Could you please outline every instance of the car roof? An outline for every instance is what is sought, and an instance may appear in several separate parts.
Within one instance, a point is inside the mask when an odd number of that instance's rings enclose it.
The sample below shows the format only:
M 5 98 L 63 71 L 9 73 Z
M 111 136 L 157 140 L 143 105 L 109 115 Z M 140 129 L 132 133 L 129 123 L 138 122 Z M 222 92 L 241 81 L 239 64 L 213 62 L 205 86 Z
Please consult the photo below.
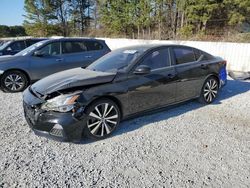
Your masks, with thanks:
M 137 45 L 125 47 L 117 49 L 118 50 L 132 50 L 145 51 L 161 47 L 181 47 L 194 48 L 192 47 L 183 45 L 173 44 L 145 44 L 143 45 Z
M 14 39 L 4 40 L 2 41 L 15 42 L 24 41 L 35 40 L 40 41 L 49 39 L 47 38 L 26 38 L 24 39 Z
M 47 40 L 50 41 L 77 41 L 81 40 L 88 41 L 104 41 L 104 40 L 92 38 L 81 38 L 83 37 L 75 38 L 70 38 L 65 37 L 61 38 L 51 38 Z

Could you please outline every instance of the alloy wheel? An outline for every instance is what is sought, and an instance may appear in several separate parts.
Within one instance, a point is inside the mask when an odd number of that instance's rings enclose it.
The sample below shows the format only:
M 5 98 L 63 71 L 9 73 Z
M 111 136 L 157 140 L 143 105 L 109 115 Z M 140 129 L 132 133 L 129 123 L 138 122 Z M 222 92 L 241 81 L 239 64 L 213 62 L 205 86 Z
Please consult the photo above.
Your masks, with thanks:
M 205 100 L 206 100 L 207 103 L 211 103 L 216 97 L 218 92 L 218 84 L 216 80 L 214 79 L 209 79 L 206 83 L 204 89 L 203 95 Z
M 104 137 L 110 134 L 116 127 L 119 122 L 119 115 L 118 111 L 115 106 L 109 103 L 102 103 L 97 105 L 96 105 L 93 110 L 89 113 L 89 116 L 87 122 L 87 127 L 92 135 L 96 137 Z
M 16 74 L 9 74 L 4 80 L 5 87 L 12 91 L 16 91 L 20 90 L 24 87 L 25 83 L 25 82 L 24 78 L 20 75 Z

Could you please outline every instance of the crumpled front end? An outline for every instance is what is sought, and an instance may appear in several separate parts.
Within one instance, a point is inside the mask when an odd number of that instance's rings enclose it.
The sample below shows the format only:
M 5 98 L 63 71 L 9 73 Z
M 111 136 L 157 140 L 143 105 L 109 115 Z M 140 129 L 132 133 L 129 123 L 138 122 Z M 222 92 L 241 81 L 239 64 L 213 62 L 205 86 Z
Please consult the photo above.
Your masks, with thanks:
M 79 107 L 78 111 L 72 111 L 65 113 L 58 112 L 52 111 L 47 111 L 40 108 L 45 102 L 44 100 L 38 97 L 28 88 L 24 92 L 23 103 L 24 113 L 26 120 L 31 128 L 35 134 L 59 141 L 66 141 L 77 142 L 81 141 L 83 129 L 85 124 L 84 121 L 85 114 L 83 113 L 84 109 Z

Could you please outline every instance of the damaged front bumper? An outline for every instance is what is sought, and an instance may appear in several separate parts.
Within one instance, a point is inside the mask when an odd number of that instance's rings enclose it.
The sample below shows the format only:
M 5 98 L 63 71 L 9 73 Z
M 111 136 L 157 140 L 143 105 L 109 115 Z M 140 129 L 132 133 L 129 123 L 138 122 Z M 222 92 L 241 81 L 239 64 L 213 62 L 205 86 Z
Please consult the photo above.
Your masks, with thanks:
M 23 105 L 25 118 L 28 123 L 30 127 L 34 132 L 37 135 L 49 138 L 57 141 L 61 141 L 80 142 L 82 138 L 82 133 L 84 128 L 86 116 L 83 112 L 84 109 L 81 109 L 75 113 L 71 112 L 63 113 L 59 112 L 45 111 L 40 109 L 38 104 L 41 104 L 42 101 L 35 96 L 27 89 L 26 89 L 24 93 L 24 100 Z

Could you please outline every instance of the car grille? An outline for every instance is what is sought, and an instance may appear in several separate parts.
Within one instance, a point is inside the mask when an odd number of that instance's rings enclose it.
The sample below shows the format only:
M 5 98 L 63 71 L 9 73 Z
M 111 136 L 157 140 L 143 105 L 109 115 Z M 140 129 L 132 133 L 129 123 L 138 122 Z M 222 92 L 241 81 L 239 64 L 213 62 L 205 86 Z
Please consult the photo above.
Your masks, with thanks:
M 50 134 L 55 136 L 62 137 L 63 137 L 63 133 L 64 134 L 62 129 L 58 129 L 52 128 L 50 132 Z

